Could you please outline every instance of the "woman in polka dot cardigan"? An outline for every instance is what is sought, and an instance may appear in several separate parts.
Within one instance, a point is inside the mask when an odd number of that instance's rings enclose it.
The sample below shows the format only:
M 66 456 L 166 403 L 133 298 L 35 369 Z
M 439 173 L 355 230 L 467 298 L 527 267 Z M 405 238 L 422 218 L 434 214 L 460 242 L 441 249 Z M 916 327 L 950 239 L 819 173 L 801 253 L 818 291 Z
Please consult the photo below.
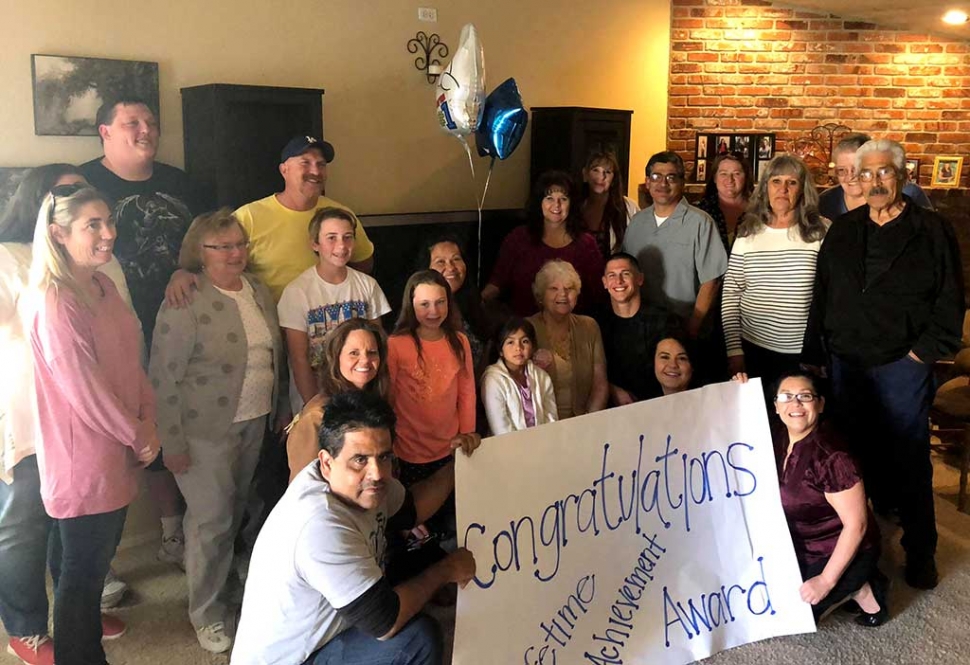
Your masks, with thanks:
M 225 652 L 232 644 L 224 629 L 228 613 L 223 594 L 233 560 L 233 543 L 238 530 L 268 423 L 277 423 L 287 410 L 285 362 L 275 304 L 268 289 L 247 272 L 248 239 L 232 212 L 226 209 L 196 218 L 186 234 L 180 254 L 180 268 L 198 273 L 198 292 L 192 303 L 180 310 L 163 304 L 158 314 L 150 356 L 149 375 L 157 394 L 159 434 L 164 452 L 164 463 L 173 473 L 187 504 L 184 525 L 186 539 L 185 560 L 189 594 L 189 616 L 202 647 L 210 652 Z

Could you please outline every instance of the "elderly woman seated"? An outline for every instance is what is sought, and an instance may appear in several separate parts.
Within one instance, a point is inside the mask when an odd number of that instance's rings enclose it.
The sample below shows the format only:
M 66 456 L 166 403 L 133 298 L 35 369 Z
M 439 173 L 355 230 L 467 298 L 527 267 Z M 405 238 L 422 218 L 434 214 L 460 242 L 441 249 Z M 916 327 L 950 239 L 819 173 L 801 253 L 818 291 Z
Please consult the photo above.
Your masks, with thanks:
M 533 291 L 541 312 L 527 318 L 535 328 L 537 342 L 540 349 L 534 356 L 534 362 L 548 373 L 552 379 L 556 400 L 558 416 L 560 420 L 601 410 L 607 406 L 608 393 L 605 354 L 599 327 L 591 317 L 573 314 L 581 288 L 580 276 L 569 262 L 557 259 L 545 263 L 536 275 Z
M 855 621 L 865 627 L 881 626 L 889 617 L 886 595 L 888 580 L 879 570 L 880 540 L 878 527 L 869 508 L 859 468 L 834 431 L 818 421 L 824 410 L 825 400 L 818 392 L 813 376 L 800 372 L 789 372 L 780 377 L 774 397 L 775 409 L 781 423 L 772 430 L 782 503 L 804 581 L 800 589 L 801 598 L 812 605 L 817 620 L 828 610 L 850 599 L 855 601 L 861 611 Z M 736 380 L 746 381 L 747 377 L 744 373 L 735 376 Z

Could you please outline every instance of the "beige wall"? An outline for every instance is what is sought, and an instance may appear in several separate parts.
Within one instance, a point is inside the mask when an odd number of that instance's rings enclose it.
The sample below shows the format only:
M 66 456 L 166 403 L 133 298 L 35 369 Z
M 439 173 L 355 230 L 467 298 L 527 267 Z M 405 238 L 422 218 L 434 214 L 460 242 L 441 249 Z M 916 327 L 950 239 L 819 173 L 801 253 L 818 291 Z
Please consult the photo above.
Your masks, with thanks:
M 474 22 L 484 45 L 488 91 L 509 76 L 515 76 L 527 106 L 571 105 L 633 109 L 631 174 L 641 174 L 648 155 L 665 147 L 670 3 L 660 0 L 613 0 L 595 5 L 574 0 L 450 0 L 446 2 L 391 0 L 153 0 L 96 0 L 86 3 L 43 0 L 0 0 L 0 17 L 6 28 L 0 47 L 0 166 L 36 165 L 52 161 L 81 162 L 101 154 L 95 137 L 36 137 L 33 132 L 30 54 L 39 53 L 155 61 L 159 62 L 163 132 L 159 160 L 183 165 L 180 87 L 210 83 L 233 83 L 325 88 L 324 105 L 325 135 L 338 149 L 327 192 L 362 213 L 409 212 L 474 208 L 488 161 L 477 160 L 478 186 L 472 183 L 465 154 L 457 141 L 438 129 L 433 110 L 434 89 L 415 68 L 405 43 L 419 30 L 437 31 L 454 52 L 462 24 Z M 487 208 L 519 207 L 526 196 L 529 161 L 529 135 L 510 159 L 497 164 L 486 203 Z M 438 24 L 417 21 L 417 6 L 437 7 Z M 226 159 L 246 159 L 244 147 Z M 637 181 L 629 189 L 635 199 Z

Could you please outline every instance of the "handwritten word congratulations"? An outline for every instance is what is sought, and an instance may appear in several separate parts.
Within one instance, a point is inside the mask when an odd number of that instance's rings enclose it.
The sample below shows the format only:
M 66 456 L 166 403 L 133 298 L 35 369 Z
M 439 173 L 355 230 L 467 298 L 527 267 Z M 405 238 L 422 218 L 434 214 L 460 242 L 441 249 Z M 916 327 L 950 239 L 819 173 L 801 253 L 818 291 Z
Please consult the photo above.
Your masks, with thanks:
M 713 449 L 694 457 L 680 453 L 678 448 L 671 448 L 673 438 L 667 435 L 664 454 L 654 457 L 652 466 L 643 466 L 644 435 L 640 435 L 636 465 L 627 476 L 609 469 L 610 444 L 604 444 L 601 472 L 588 486 L 551 503 L 538 515 L 513 519 L 492 537 L 492 565 L 479 565 L 479 570 L 488 571 L 483 578 L 476 576 L 473 582 L 482 589 L 492 587 L 501 572 L 522 570 L 523 565 L 533 568 L 533 575 L 542 582 L 553 581 L 559 570 L 563 551 L 572 536 L 589 532 L 596 536 L 604 529 L 614 531 L 629 522 L 634 525 L 636 534 L 640 534 L 650 520 L 669 530 L 675 518 L 690 532 L 692 507 L 711 503 L 721 496 L 725 500 L 750 496 L 757 489 L 757 477 L 742 464 L 745 451 L 755 450 L 749 444 L 738 442 L 728 445 L 724 451 Z M 469 539 L 490 537 L 489 531 L 484 524 L 473 522 L 465 529 L 463 546 L 469 547 Z M 471 548 L 478 553 L 482 548 Z

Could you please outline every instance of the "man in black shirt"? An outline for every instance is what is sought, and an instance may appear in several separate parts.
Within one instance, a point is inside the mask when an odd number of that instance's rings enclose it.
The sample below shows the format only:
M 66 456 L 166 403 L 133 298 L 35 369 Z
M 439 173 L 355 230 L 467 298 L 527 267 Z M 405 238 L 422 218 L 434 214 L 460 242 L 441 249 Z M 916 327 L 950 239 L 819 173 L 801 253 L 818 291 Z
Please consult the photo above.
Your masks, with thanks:
M 599 318 L 606 357 L 611 402 L 618 407 L 638 401 L 660 396 L 663 392 L 655 377 L 653 362 L 653 353 L 656 342 L 674 326 L 677 320 L 662 310 L 650 309 L 642 304 L 641 294 L 644 278 L 636 258 L 629 254 L 618 251 L 607 260 L 602 282 L 610 297 L 610 308 L 605 308 Z
M 834 403 L 838 417 L 863 463 L 866 489 L 878 509 L 898 509 L 904 533 L 901 543 L 906 553 L 906 582 L 916 588 L 934 588 L 939 580 L 934 560 L 937 540 L 932 489 L 932 467 L 929 455 L 928 414 L 935 390 L 931 365 L 959 349 L 965 305 L 959 250 L 951 224 L 934 212 L 920 207 L 902 191 L 906 178 L 904 150 L 897 142 L 883 140 L 866 142 L 856 154 L 856 167 L 866 204 L 842 216 L 830 229 L 818 256 L 814 299 L 804 346 L 807 362 L 830 363 Z
M 115 201 L 115 214 L 118 236 L 114 250 L 125 274 L 135 311 L 142 325 L 147 347 L 150 349 L 156 315 L 164 297 L 165 286 L 177 266 L 182 240 L 194 216 L 204 211 L 196 188 L 182 170 L 155 160 L 159 138 L 159 128 L 154 111 L 140 99 L 122 99 L 106 102 L 98 111 L 96 120 L 103 147 L 104 155 L 80 166 L 81 172 L 90 183 Z
M 122 267 L 131 294 L 133 307 L 142 325 L 146 346 L 150 350 L 155 321 L 169 279 L 176 268 L 183 238 L 195 214 L 203 211 L 196 189 L 184 172 L 177 168 L 155 161 L 159 137 L 159 128 L 154 111 L 142 100 L 134 98 L 109 100 L 98 109 L 96 120 L 104 155 L 81 165 L 80 170 L 89 183 L 116 201 L 114 212 L 118 236 L 113 250 Z M 149 491 L 159 509 L 163 530 L 159 559 L 182 566 L 184 551 L 182 528 L 181 495 L 160 454 L 147 469 L 153 472 L 146 475 Z

